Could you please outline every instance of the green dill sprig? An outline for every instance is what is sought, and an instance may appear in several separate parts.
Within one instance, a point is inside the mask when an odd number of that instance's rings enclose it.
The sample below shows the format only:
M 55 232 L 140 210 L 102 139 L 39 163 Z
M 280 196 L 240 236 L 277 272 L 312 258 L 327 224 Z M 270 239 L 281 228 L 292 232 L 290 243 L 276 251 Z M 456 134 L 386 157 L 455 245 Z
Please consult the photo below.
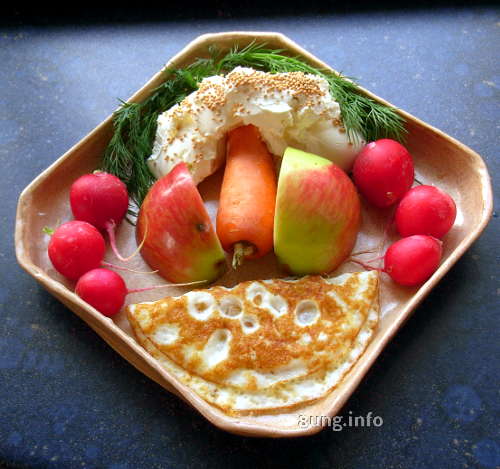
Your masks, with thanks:
M 264 44 L 253 43 L 241 49 L 235 48 L 224 54 L 215 48 L 209 48 L 209 58 L 198 59 L 192 64 L 182 69 L 166 70 L 166 80 L 150 96 L 140 103 L 131 103 L 123 102 L 113 117 L 113 135 L 103 155 L 102 169 L 119 177 L 127 186 L 130 196 L 137 206 L 141 205 L 149 189 L 155 180 L 146 162 L 151 153 L 156 131 L 158 115 L 181 101 L 189 94 L 197 89 L 200 82 L 205 78 L 213 75 L 226 73 L 238 66 L 248 67 L 272 73 L 291 72 L 300 72 L 318 75 L 327 80 L 332 96 L 339 104 L 344 126 L 351 141 L 357 141 L 359 135 L 367 141 L 376 140 L 380 138 L 392 138 L 401 142 L 405 133 L 404 120 L 394 109 L 379 103 L 360 93 L 353 80 L 325 69 L 318 69 L 308 64 L 299 58 L 283 55 L 284 50 L 267 48 Z
M 133 201 L 140 206 L 155 179 L 145 162 L 151 154 L 152 146 L 156 132 L 158 115 L 183 100 L 187 95 L 196 90 L 199 82 L 205 77 L 215 73 L 213 59 L 200 59 L 184 69 L 167 71 L 167 80 L 154 91 L 152 95 L 140 103 L 132 102 L 121 102 L 120 108 L 114 113 L 113 122 L 114 129 L 112 137 L 103 155 L 102 169 L 119 177 L 126 185 Z

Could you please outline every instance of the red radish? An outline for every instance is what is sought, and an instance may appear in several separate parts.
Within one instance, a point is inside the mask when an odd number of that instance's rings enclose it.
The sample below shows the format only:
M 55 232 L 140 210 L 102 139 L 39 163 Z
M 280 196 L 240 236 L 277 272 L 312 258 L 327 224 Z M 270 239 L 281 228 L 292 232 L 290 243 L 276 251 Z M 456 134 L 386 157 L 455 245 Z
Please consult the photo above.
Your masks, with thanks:
M 435 272 L 439 265 L 442 253 L 442 245 L 441 241 L 430 236 L 420 235 L 414 235 L 399 240 L 391 245 L 387 250 L 384 259 L 384 271 L 398 284 L 406 286 L 415 286 L 423 283 Z
M 100 266 L 103 260 L 105 252 L 105 242 L 100 232 L 92 225 L 84 221 L 71 221 L 61 225 L 52 235 L 48 247 L 48 254 L 51 261 L 56 270 L 63 275 L 71 280 L 75 280 L 90 270 Z
M 51 239 L 48 246 L 48 254 L 51 261 L 56 270 L 63 275 L 72 280 L 76 280 L 88 271 L 98 267 L 105 266 L 120 270 L 136 273 L 147 274 L 156 273 L 156 271 L 143 272 L 112 264 L 104 261 L 105 249 L 105 242 L 101 233 L 92 225 L 86 222 L 80 221 L 70 221 L 62 225 L 55 231 L 49 228 L 44 228 L 44 232 L 50 235 Z
M 357 156 L 353 168 L 354 181 L 359 190 L 366 199 L 375 206 L 382 208 L 390 206 L 400 200 L 413 184 L 414 176 L 414 167 L 411 155 L 404 146 L 391 139 L 381 139 L 366 145 Z
M 450 230 L 454 223 L 456 215 L 456 206 L 452 198 L 446 193 L 437 187 L 426 185 L 422 185 L 413 188 L 408 191 L 399 204 L 395 216 L 397 229 L 400 235 L 404 237 L 416 234 L 430 235 L 436 238 L 441 238 Z
M 102 268 L 96 268 L 85 273 L 78 281 L 76 285 L 75 291 L 77 295 L 100 312 L 106 316 L 114 316 L 120 311 L 124 304 L 126 295 L 128 294 L 146 291 L 153 289 L 176 286 L 178 287 L 204 283 L 204 281 L 200 281 L 181 284 L 168 284 L 142 288 L 132 290 L 128 290 L 122 277 L 117 273 L 108 269 Z
M 120 260 L 127 260 L 116 250 L 115 233 L 115 228 L 123 219 L 127 211 L 129 202 L 128 193 L 125 184 L 118 178 L 111 174 L 97 171 L 95 173 L 83 175 L 72 184 L 70 191 L 70 202 L 72 213 L 77 220 L 85 221 L 93 225 L 100 230 L 106 231 L 110 238 L 110 243 L 113 250 Z
M 75 291 L 77 295 L 103 314 L 107 316 L 112 316 L 118 313 L 123 305 L 128 291 L 125 283 L 122 277 L 114 271 L 102 268 L 96 268 L 86 273 L 78 280 Z

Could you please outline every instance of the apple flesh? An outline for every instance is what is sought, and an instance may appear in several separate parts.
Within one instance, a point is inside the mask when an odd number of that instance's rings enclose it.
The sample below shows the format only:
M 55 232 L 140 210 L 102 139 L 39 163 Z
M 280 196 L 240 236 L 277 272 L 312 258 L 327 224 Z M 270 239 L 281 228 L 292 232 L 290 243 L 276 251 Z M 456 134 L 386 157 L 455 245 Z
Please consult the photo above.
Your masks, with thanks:
M 147 263 L 168 281 L 176 283 L 206 280 L 210 282 L 222 275 L 226 269 L 225 256 L 201 197 L 185 163 L 179 163 L 166 175 L 157 181 L 152 187 L 144 200 L 139 213 L 136 235 L 139 243 L 145 238 L 141 253 Z
M 277 258 L 291 273 L 298 275 L 313 274 L 330 272 L 340 265 L 350 253 L 355 243 L 360 224 L 360 201 L 356 189 L 346 173 L 330 161 L 324 158 L 292 148 L 287 148 L 283 158 L 278 183 L 274 231 L 274 247 Z

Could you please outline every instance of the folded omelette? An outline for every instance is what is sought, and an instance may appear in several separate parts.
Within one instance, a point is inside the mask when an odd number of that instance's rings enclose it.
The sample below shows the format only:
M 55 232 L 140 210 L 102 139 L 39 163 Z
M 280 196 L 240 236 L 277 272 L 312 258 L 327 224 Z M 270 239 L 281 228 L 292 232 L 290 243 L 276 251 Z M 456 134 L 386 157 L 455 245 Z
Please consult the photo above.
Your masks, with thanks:
M 257 414 L 283 412 L 322 398 L 335 387 L 364 351 L 370 341 L 378 322 L 379 311 L 377 271 L 346 274 L 333 278 L 309 276 L 298 279 L 279 279 L 243 282 L 230 289 L 222 286 L 191 291 L 181 296 L 165 298 L 156 302 L 135 304 L 128 307 L 128 318 L 141 345 L 172 374 L 206 400 L 229 414 L 248 413 Z

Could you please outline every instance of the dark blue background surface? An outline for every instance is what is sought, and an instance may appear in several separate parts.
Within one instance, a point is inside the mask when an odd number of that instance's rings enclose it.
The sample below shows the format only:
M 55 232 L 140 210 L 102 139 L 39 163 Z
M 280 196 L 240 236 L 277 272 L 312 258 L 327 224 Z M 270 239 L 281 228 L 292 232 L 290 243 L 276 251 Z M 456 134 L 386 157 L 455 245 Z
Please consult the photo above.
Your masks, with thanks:
M 277 467 L 408 468 L 500 467 L 498 316 L 500 312 L 499 252 L 499 220 L 496 214 L 484 233 L 419 308 L 384 352 L 343 410 L 343 416 L 372 414 L 383 418 L 381 428 L 347 428 L 338 433 L 328 429 L 310 438 L 280 441 L 237 437 L 217 430 L 185 404 L 145 377 L 109 348 L 87 325 L 59 303 L 16 265 L 13 245 L 14 217 L 18 194 L 31 180 L 115 109 L 118 98 L 127 98 L 181 48 L 201 33 L 234 30 L 269 30 L 282 32 L 337 69 L 356 78 L 366 88 L 469 145 L 485 158 L 495 187 L 499 182 L 498 137 L 500 133 L 499 89 L 500 11 L 487 7 L 468 10 L 447 9 L 329 14 L 323 12 L 309 15 L 236 18 L 219 10 L 219 19 L 197 18 L 172 22 L 68 24 L 47 27 L 31 26 L 18 19 L 17 26 L 0 27 L 0 163 L 2 168 L 0 250 L 0 464 L 17 467 L 60 467 L 97 468 L 261 466 Z

